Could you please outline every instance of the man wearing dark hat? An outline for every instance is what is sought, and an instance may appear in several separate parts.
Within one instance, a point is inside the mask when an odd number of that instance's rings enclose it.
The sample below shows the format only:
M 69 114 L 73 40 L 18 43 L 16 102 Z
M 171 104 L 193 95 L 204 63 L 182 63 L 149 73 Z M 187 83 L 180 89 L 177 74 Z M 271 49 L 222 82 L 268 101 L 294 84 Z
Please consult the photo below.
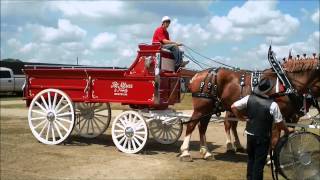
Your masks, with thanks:
M 247 135 L 247 151 L 248 155 L 247 172 L 247 180 L 263 180 L 263 171 L 268 153 L 271 137 L 272 125 L 274 122 L 278 129 L 283 129 L 287 135 L 289 133 L 288 129 L 283 121 L 281 112 L 277 103 L 272 99 L 268 96 L 271 94 L 271 90 L 273 86 L 271 81 L 268 79 L 262 79 L 259 83 L 254 89 L 252 94 L 245 97 L 233 103 L 231 107 L 232 112 L 241 120 L 245 121 L 244 116 L 239 112 L 245 109 L 247 113 L 249 119 L 246 124 L 245 132 Z

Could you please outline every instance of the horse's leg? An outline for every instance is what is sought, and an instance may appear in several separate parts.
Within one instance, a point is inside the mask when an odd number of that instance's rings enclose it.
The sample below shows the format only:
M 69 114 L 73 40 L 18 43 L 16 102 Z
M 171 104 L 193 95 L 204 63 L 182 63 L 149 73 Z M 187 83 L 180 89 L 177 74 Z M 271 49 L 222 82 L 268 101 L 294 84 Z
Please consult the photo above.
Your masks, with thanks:
M 234 149 L 232 145 L 231 138 L 231 132 L 230 134 L 231 125 L 230 121 L 226 119 L 229 117 L 229 112 L 227 111 L 225 116 L 224 123 L 225 131 L 227 140 L 226 141 L 227 152 L 234 151 Z
M 180 158 L 183 161 L 192 161 L 191 154 L 190 156 L 189 149 L 189 144 L 191 137 L 193 131 L 195 127 L 198 123 L 200 119 L 199 118 L 197 115 L 199 113 L 193 112 L 190 123 L 188 121 L 186 133 L 182 146 L 180 148 L 181 153 Z
M 233 135 L 235 139 L 234 144 L 234 146 L 237 152 L 244 152 L 244 149 L 240 142 L 239 135 L 238 137 L 237 129 L 238 121 L 234 121 L 230 122 Z
M 212 158 L 212 155 L 208 149 L 206 141 L 206 132 L 211 116 L 208 116 L 200 120 L 200 123 L 198 124 L 200 140 L 200 153 L 203 159 L 207 160 Z

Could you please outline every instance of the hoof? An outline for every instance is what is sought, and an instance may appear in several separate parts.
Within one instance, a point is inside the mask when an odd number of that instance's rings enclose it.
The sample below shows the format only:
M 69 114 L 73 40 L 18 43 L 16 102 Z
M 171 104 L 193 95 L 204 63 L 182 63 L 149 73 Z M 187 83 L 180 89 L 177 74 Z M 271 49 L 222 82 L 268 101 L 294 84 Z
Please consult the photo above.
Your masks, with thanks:
M 231 151 L 230 150 L 234 151 L 234 149 L 233 144 L 229 142 L 230 143 L 226 143 L 226 147 L 227 151 Z
M 228 154 L 233 154 L 237 152 L 233 149 L 230 149 L 225 152 Z
M 246 153 L 246 150 L 245 149 L 241 147 L 242 148 L 236 148 L 236 152 L 245 153 Z
M 193 162 L 192 158 L 189 154 L 188 156 L 180 156 L 180 161 L 185 162 Z
M 215 160 L 213 155 L 211 154 L 207 155 L 202 158 L 207 161 L 211 161 Z

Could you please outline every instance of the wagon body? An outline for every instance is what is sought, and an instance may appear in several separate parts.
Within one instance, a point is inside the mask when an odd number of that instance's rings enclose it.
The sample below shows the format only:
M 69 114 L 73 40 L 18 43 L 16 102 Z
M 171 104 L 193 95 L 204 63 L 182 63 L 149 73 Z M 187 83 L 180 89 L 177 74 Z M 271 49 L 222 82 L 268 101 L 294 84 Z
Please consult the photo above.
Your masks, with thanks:
M 24 70 L 27 79 L 24 93 L 28 106 L 36 94 L 45 89 L 51 88 L 61 90 L 69 96 L 73 102 L 116 102 L 130 105 L 137 108 L 146 108 L 163 109 L 175 103 L 180 102 L 180 74 L 174 71 L 174 61 L 171 53 L 161 50 L 160 45 L 140 45 L 137 58 L 131 66 L 127 69 L 114 69 L 98 67 L 64 66 L 26 66 Z
M 137 57 L 131 66 L 127 69 L 118 69 L 102 67 L 67 66 L 27 66 L 23 69 L 26 76 L 26 83 L 24 89 L 24 97 L 29 108 L 28 115 L 28 120 L 31 131 L 37 140 L 45 144 L 54 145 L 65 141 L 74 129 L 81 137 L 93 138 L 105 132 L 109 125 L 111 120 L 111 112 L 110 103 L 121 103 L 130 106 L 133 110 L 123 112 L 115 118 L 112 124 L 112 139 L 118 149 L 127 153 L 138 153 L 145 145 L 150 131 L 155 140 L 163 144 L 172 144 L 178 140 L 182 131 L 182 123 L 176 112 L 172 110 L 168 110 L 168 106 L 180 102 L 180 73 L 175 71 L 175 62 L 171 53 L 161 49 L 160 44 L 150 45 L 145 45 L 140 45 Z

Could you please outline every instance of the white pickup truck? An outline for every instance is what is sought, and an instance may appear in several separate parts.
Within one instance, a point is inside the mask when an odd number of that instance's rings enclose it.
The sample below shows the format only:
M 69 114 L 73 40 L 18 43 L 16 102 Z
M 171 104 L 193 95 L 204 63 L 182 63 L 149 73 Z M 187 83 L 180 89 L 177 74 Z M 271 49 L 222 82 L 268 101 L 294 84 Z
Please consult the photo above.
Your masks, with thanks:
M 22 94 L 25 81 L 25 75 L 14 75 L 14 74 L 11 68 L 0 67 L 0 93 L 15 93 Z

